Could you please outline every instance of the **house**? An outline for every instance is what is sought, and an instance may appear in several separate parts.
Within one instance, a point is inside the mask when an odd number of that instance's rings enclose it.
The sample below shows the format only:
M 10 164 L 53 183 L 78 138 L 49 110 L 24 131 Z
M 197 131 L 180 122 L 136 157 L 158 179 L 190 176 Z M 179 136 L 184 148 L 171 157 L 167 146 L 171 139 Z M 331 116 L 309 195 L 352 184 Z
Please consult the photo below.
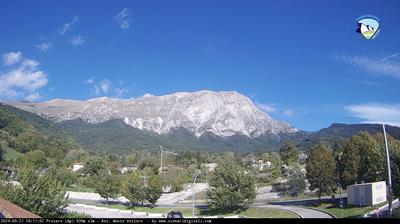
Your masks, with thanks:
M 272 167 L 272 163 L 269 161 L 264 162 L 263 160 L 258 160 L 257 162 L 254 160 L 253 159 L 251 166 L 254 169 L 258 169 L 256 170 L 262 171 L 266 168 L 270 168 Z
M 217 163 L 212 163 L 204 164 L 205 163 L 201 164 L 205 167 L 206 167 L 207 171 L 209 172 L 213 172 L 218 165 Z
M 77 163 L 73 165 L 72 172 L 76 172 L 81 169 L 84 168 L 84 164 L 82 163 Z
M 120 168 L 120 170 L 121 174 L 125 174 L 124 173 L 136 171 L 138 168 L 136 167 L 124 167 Z
M 307 154 L 306 154 L 303 152 L 299 154 L 298 158 L 300 163 L 304 163 L 305 162 L 307 158 Z
M 381 182 L 376 182 L 357 184 L 347 186 L 347 202 L 349 205 L 366 206 L 370 206 L 378 204 L 386 201 L 386 182 L 384 181 L 379 181 Z

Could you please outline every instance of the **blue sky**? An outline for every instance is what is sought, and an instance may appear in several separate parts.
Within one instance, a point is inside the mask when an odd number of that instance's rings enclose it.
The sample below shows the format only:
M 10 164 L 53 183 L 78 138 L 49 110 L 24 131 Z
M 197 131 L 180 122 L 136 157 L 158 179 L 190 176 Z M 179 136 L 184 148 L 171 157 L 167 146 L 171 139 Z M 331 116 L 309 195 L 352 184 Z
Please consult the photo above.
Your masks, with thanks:
M 370 122 L 383 122 L 400 125 L 400 26 L 399 1 L 235 1 L 187 1 L 153 1 L 0 1 L 0 54 L 2 58 L 0 69 L 0 100 L 5 101 L 26 99 L 40 101 L 56 98 L 86 99 L 103 96 L 126 98 L 140 97 L 145 94 L 160 95 L 181 91 L 214 90 L 235 90 L 248 96 L 274 118 L 289 122 L 299 129 L 311 131 L 326 127 L 335 122 L 351 123 Z M 356 32 L 358 17 L 370 14 L 380 18 L 381 30 L 375 39 L 367 40 Z

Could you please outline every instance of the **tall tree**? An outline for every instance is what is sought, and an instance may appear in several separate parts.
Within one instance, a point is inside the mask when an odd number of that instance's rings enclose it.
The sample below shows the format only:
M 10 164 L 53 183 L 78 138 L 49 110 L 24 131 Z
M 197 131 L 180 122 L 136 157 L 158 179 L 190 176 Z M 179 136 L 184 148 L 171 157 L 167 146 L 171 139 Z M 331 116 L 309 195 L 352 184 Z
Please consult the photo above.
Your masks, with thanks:
M 146 187 L 146 199 L 153 205 L 155 204 L 160 197 L 162 193 L 162 184 L 160 179 L 158 175 L 153 175 L 149 177 L 148 184 Z
M 84 167 L 84 173 L 88 174 L 89 175 L 97 175 L 99 171 L 100 171 L 106 168 L 106 164 L 105 160 L 101 157 L 99 156 L 95 156 L 87 161 Z
M 292 141 L 286 141 L 284 145 L 280 148 L 279 153 L 280 156 L 284 164 L 289 165 L 293 163 L 298 161 L 298 155 L 299 155 L 298 151 L 296 147 Z
M 140 201 L 143 206 L 146 200 L 147 201 L 154 205 L 161 195 L 162 193 L 162 184 L 159 176 L 154 174 L 152 169 L 148 168 L 140 172 L 131 172 L 125 175 L 125 177 L 122 182 L 121 189 L 122 194 L 131 202 Z
M 334 159 L 330 150 L 326 148 L 323 144 L 320 143 L 313 145 L 309 153 L 309 155 L 306 161 L 306 169 L 307 173 L 306 175 L 307 179 L 310 184 L 310 190 L 317 189 L 318 193 L 318 198 L 320 199 L 322 194 L 329 193 L 333 192 L 336 188 L 335 164 Z
M 145 184 L 146 180 L 144 176 L 141 176 L 139 172 L 130 172 L 125 175 L 125 176 L 122 181 L 121 187 L 121 191 L 124 196 L 132 203 L 137 201 L 141 202 L 142 205 L 144 205 L 144 201 L 146 200 L 146 191 L 145 187 L 146 183 Z
M 353 184 L 356 182 L 364 182 L 362 181 L 370 182 L 382 180 L 382 177 L 384 177 L 385 167 L 385 152 L 383 147 L 379 145 L 373 137 L 367 132 L 361 132 L 360 134 L 352 136 L 349 140 L 347 140 L 344 146 L 344 150 L 340 160 L 341 178 L 345 186 Z
M 93 180 L 95 184 L 94 183 L 95 192 L 100 194 L 100 196 L 106 199 L 106 203 L 108 204 L 109 197 L 110 198 L 116 198 L 118 195 L 120 191 L 120 179 L 118 176 L 111 173 L 108 170 L 104 169 L 98 174 L 93 176 Z
M 393 192 L 395 196 L 399 197 L 400 195 L 400 140 L 397 139 L 391 136 L 389 132 L 387 136 L 389 150 L 391 158 L 392 183 Z M 373 136 L 373 137 L 381 147 L 382 148 L 380 149 L 386 153 L 384 135 L 383 137 L 383 133 L 381 133 Z M 386 154 L 385 155 L 385 160 L 384 158 L 385 163 L 384 168 L 385 166 L 385 174 L 381 177 L 387 179 L 387 171 L 386 158 Z
M 305 174 L 302 169 L 299 163 L 294 163 L 290 169 L 288 173 L 288 183 L 287 181 L 288 187 L 288 193 L 292 196 L 298 196 L 299 194 L 303 194 L 307 187 L 306 179 Z
M 229 211 L 233 211 L 237 209 L 243 209 L 248 207 L 254 200 L 256 196 L 255 181 L 254 177 L 252 176 L 244 169 L 238 165 L 230 162 L 219 165 L 215 170 L 209 181 L 210 187 L 208 194 L 210 201 L 208 202 L 210 207 L 214 209 Z

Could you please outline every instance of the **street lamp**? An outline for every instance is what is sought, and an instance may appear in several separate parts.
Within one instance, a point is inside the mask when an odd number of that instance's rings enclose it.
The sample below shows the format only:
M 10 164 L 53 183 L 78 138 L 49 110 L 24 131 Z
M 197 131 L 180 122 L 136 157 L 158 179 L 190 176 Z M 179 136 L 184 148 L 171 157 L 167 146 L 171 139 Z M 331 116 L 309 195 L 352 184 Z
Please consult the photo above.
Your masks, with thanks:
M 390 158 L 388 145 L 386 133 L 385 126 L 385 124 L 381 124 L 383 125 L 383 129 L 385 144 L 387 160 L 388 176 L 388 196 L 389 204 L 388 202 L 389 217 L 393 216 L 392 215 L 392 190 L 391 173 Z
M 197 178 L 201 173 L 201 171 L 199 170 L 197 170 L 193 177 L 193 184 L 192 188 L 193 192 L 192 199 L 192 218 L 194 218 L 195 212 L 194 200 L 195 198 L 195 183 Z

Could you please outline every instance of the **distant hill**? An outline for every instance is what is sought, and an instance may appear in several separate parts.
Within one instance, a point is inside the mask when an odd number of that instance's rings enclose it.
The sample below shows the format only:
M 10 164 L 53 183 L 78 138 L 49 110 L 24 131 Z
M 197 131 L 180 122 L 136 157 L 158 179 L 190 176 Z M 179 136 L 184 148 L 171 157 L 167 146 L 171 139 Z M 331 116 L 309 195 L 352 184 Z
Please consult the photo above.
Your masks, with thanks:
M 11 149 L 12 154 L 23 153 L 34 150 L 39 149 L 43 150 L 48 157 L 61 158 L 69 149 L 76 149 L 81 148 L 79 144 L 67 131 L 57 124 L 32 113 L 7 105 L 1 104 L 0 102 L 0 143 L 3 148 Z
M 151 131 L 147 131 L 138 129 L 126 124 L 121 120 L 115 119 L 97 124 L 91 124 L 79 119 L 59 123 L 60 125 L 74 135 L 77 140 L 81 143 L 83 147 L 91 151 L 106 152 L 126 152 L 143 149 L 157 150 L 161 144 L 163 147 L 179 151 L 184 150 L 202 150 L 223 151 L 227 150 L 232 151 L 253 151 L 256 149 L 275 148 L 277 140 L 271 140 L 278 137 L 274 135 L 253 139 L 247 137 L 243 135 L 236 135 L 224 138 L 208 132 L 197 138 L 193 133 L 183 128 L 179 128 L 172 130 L 167 134 L 157 134 Z M 267 137 L 272 141 L 266 141 Z
M 293 134 L 289 135 L 285 135 L 283 138 L 287 140 L 292 139 L 299 148 L 304 150 L 310 147 L 315 142 L 322 141 L 331 146 L 332 146 L 337 142 L 341 143 L 348 138 L 359 133 L 363 131 L 369 132 L 371 134 L 383 133 L 382 124 L 346 124 L 334 123 L 327 128 L 324 128 L 316 132 L 300 132 Z M 400 139 L 400 127 L 390 126 L 386 126 L 386 130 L 387 134 L 397 139 Z
M 79 119 L 60 123 L 62 126 L 74 135 L 77 140 L 86 148 L 91 151 L 112 152 L 127 152 L 140 149 L 158 149 L 160 145 L 175 150 L 201 150 L 222 151 L 226 150 L 247 152 L 252 151 L 269 151 L 278 150 L 283 143 L 288 140 L 292 140 L 300 150 L 307 150 L 312 144 L 319 141 L 323 141 L 332 147 L 335 142 L 342 142 L 347 138 L 359 133 L 362 131 L 366 131 L 372 134 L 382 133 L 382 126 L 377 124 L 333 124 L 329 127 L 316 132 L 308 132 L 300 131 L 292 134 L 270 135 L 263 135 L 257 138 L 249 138 L 243 135 L 235 135 L 223 138 L 210 132 L 204 134 L 198 138 L 192 133 L 183 128 L 175 129 L 167 134 L 159 134 L 149 131 L 140 130 L 126 124 L 121 120 L 111 120 L 97 124 L 91 124 Z M 400 127 L 387 126 L 387 133 L 400 140 Z
M 0 141 L 6 142 L 20 152 L 24 152 L 24 148 L 14 142 L 18 141 L 27 141 L 31 143 L 32 136 L 36 136 L 41 144 L 48 150 L 50 155 L 59 150 L 64 151 L 81 146 L 85 149 L 93 152 L 126 153 L 132 151 L 145 149 L 158 150 L 160 145 L 166 148 L 178 151 L 185 150 L 233 151 L 247 152 L 252 151 L 270 151 L 277 150 L 286 140 L 292 140 L 300 150 L 307 150 L 314 142 L 323 141 L 332 146 L 336 142 L 342 142 L 347 138 L 362 131 L 366 131 L 372 134 L 382 133 L 382 126 L 377 124 L 335 124 L 316 132 L 299 131 L 292 133 L 271 134 L 267 133 L 255 138 L 250 137 L 240 134 L 224 137 L 219 136 L 211 132 L 205 132 L 199 138 L 192 132 L 184 128 L 175 128 L 165 134 L 158 134 L 153 131 L 139 129 L 127 124 L 121 119 L 112 119 L 98 123 L 90 123 L 81 119 L 69 120 L 57 123 L 51 121 L 29 112 L 7 105 L 0 104 Z M 387 126 L 388 134 L 400 140 L 400 127 Z

